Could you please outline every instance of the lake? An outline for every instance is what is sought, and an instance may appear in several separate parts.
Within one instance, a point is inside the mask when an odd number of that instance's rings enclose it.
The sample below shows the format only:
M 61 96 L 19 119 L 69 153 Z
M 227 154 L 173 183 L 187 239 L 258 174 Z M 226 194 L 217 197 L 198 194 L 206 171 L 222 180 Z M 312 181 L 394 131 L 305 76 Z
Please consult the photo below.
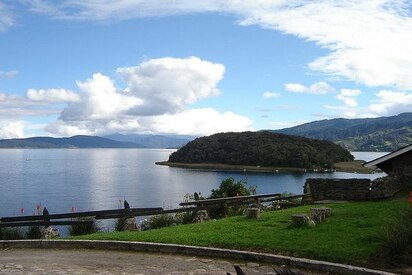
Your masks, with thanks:
M 305 180 L 310 177 L 345 178 L 355 177 L 360 178 L 376 178 L 385 174 L 370 174 L 332 173 L 328 174 L 316 173 L 293 173 L 265 174 L 253 173 L 191 170 L 155 165 L 156 161 L 167 160 L 169 155 L 175 150 L 159 149 L 1 149 L 0 154 L 0 216 L 11 216 L 20 215 L 20 209 L 24 208 L 25 215 L 30 215 L 36 211 L 36 205 L 40 204 L 47 207 L 51 213 L 70 212 L 73 206 L 79 211 L 111 209 L 119 207 L 119 200 L 127 199 L 132 207 L 153 207 L 176 208 L 186 193 L 201 192 L 203 196 L 208 196 L 212 188 L 217 188 L 222 180 L 232 176 L 237 180 L 247 180 L 249 185 L 257 185 L 257 193 L 280 193 L 285 192 L 302 193 Z M 371 160 L 385 153 L 355 152 L 356 159 Z

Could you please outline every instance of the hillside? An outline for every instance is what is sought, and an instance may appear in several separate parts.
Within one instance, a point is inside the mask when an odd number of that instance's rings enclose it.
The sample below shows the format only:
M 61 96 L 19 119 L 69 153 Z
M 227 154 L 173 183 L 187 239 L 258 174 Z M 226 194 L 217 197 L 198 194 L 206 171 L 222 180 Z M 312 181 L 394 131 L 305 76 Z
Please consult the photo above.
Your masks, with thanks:
M 342 146 L 351 151 L 378 151 L 387 152 L 395 150 L 407 145 L 412 144 L 412 113 L 403 113 L 396 116 L 360 119 L 345 119 L 341 118 L 335 119 L 316 121 L 289 128 L 274 131 L 272 132 L 332 141 Z
M 337 145 L 331 142 L 273 133 L 265 131 L 258 132 L 228 133 L 222 133 L 195 139 L 177 151 L 171 154 L 169 158 L 169 162 L 176 163 L 208 163 L 238 165 L 246 165 L 268 167 L 281 167 L 310 168 L 327 167 L 336 162 L 353 160 L 353 156 L 348 151 Z
M 85 136 L 79 135 L 76 136 L 65 138 L 40 137 L 36 137 L 20 139 L 6 139 L 0 140 L 0 148 L 142 148 L 143 146 L 134 143 L 126 142 L 121 142 L 95 136 Z
M 149 148 L 180 148 L 194 138 L 183 136 L 171 136 L 157 135 L 131 134 L 125 135 L 117 133 L 103 137 L 113 140 L 123 142 L 132 142 L 143 146 Z

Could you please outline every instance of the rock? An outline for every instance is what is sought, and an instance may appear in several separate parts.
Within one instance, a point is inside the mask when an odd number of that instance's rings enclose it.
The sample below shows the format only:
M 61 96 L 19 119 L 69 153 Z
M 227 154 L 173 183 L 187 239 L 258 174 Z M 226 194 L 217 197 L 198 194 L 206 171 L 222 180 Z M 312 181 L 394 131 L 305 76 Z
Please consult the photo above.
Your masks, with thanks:
M 127 218 L 124 225 L 124 230 L 127 231 L 140 231 L 140 227 L 139 226 L 136 222 L 136 221 L 134 217 L 129 217 L 131 218 Z
M 250 219 L 258 219 L 260 216 L 260 209 L 258 208 L 248 208 L 246 211 L 246 217 Z
M 320 223 L 324 221 L 326 217 L 332 216 L 331 215 L 332 211 L 331 208 L 324 207 L 322 208 L 312 208 L 311 211 L 311 219 L 316 223 Z
M 308 215 L 306 214 L 295 214 L 293 215 L 292 216 L 292 225 L 297 226 L 309 225 L 310 221 L 310 219 Z
M 193 222 L 196 223 L 208 221 L 210 220 L 210 218 L 206 210 L 200 210 L 196 212 L 195 213 L 193 218 Z
M 41 238 L 44 239 L 49 239 L 56 238 L 60 236 L 59 233 L 58 229 L 53 228 L 50 226 L 46 227 L 41 227 L 40 232 L 41 230 Z

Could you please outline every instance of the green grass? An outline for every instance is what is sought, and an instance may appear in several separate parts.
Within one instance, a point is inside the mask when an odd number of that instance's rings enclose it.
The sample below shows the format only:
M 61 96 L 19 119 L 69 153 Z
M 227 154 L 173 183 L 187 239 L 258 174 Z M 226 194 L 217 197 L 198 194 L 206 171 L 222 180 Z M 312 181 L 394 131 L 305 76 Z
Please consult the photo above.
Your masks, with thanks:
M 249 220 L 242 216 L 233 217 L 220 220 L 196 224 L 184 225 L 140 232 L 123 232 L 101 233 L 75 237 L 81 239 L 136 241 L 168 243 L 215 247 L 266 252 L 338 262 L 357 264 L 364 264 L 368 261 L 369 257 L 377 252 L 385 241 L 387 233 L 387 225 L 394 215 L 407 207 L 406 199 L 397 199 L 374 202 L 367 202 L 339 203 L 326 205 L 333 209 L 333 214 L 323 223 L 312 228 L 307 227 L 291 228 L 291 215 L 297 213 L 308 213 L 313 206 L 305 206 L 278 211 L 262 213 L 261 218 L 257 220 Z
M 376 171 L 376 168 L 372 168 L 364 167 L 361 165 L 365 162 L 361 160 L 355 160 L 353 161 L 339 162 L 334 164 L 334 168 L 338 171 L 347 172 L 368 173 L 372 173 Z

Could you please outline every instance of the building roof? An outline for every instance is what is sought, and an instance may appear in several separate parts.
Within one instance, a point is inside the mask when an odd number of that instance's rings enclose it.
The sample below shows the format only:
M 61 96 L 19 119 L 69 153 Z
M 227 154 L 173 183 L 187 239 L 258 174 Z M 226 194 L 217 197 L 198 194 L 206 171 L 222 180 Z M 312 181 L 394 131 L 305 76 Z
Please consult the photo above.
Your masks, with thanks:
M 392 152 L 388 154 L 371 161 L 367 162 L 362 165 L 365 167 L 370 167 L 375 166 L 384 162 L 400 155 L 404 154 L 409 151 L 412 151 L 412 144 L 409 145 Z

